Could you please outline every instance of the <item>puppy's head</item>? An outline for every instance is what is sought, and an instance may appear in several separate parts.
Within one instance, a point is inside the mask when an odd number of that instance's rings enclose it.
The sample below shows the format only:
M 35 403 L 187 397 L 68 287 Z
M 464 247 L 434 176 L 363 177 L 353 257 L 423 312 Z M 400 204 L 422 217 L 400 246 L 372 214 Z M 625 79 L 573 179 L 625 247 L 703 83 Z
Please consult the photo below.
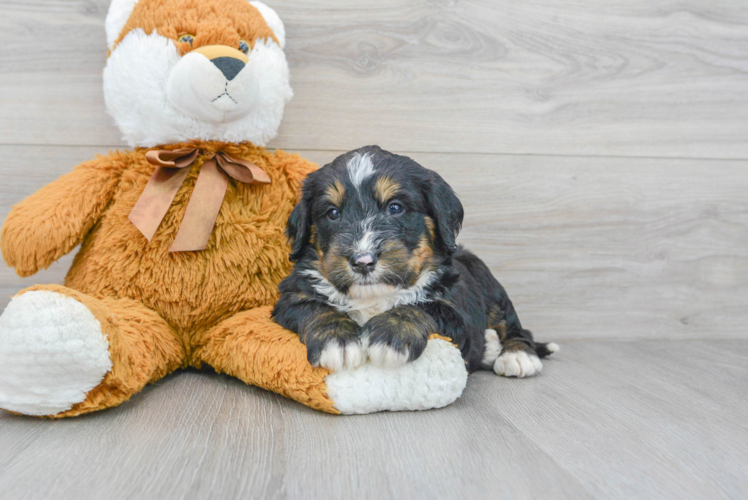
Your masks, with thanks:
M 386 152 L 376 146 L 369 146 L 342 155 L 307 178 L 304 184 L 302 198 L 293 211 L 288 222 L 287 233 L 292 242 L 291 260 L 306 260 L 340 291 L 375 294 L 377 290 L 408 287 L 414 285 L 422 275 L 449 261 L 456 248 L 455 240 L 463 219 L 462 205 L 448 184 L 436 173 L 421 166 L 410 158 Z
M 262 2 L 243 0 L 113 0 L 106 21 L 107 38 L 110 53 L 104 73 L 104 92 L 107 108 L 131 146 L 151 147 L 156 145 L 200 139 L 233 142 L 250 141 L 261 146 L 276 135 L 286 102 L 292 97 L 286 60 L 283 50 L 286 30 L 276 12 Z

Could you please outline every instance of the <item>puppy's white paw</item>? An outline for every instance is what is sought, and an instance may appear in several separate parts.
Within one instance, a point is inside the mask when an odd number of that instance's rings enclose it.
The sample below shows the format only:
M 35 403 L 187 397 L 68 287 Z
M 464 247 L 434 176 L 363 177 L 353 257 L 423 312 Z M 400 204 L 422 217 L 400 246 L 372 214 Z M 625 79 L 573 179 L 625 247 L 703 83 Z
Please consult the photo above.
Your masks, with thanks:
M 484 369 L 489 370 L 493 367 L 501 351 L 501 345 L 497 331 L 493 329 L 486 329 L 484 333 L 485 340 L 484 351 L 481 363 L 481 365 Z
M 497 358 L 492 368 L 496 374 L 508 377 L 516 377 L 520 378 L 532 376 L 542 371 L 542 364 L 538 356 L 521 351 L 511 351 L 502 354 Z
M 384 368 L 397 368 L 407 363 L 409 359 L 409 351 L 402 352 L 398 351 L 387 345 L 382 343 L 371 344 L 365 343 L 368 357 L 373 365 Z
M 344 369 L 354 369 L 363 364 L 366 359 L 366 353 L 361 344 L 357 342 L 344 344 L 342 345 L 336 342 L 329 342 L 327 346 L 322 350 L 319 360 L 319 366 L 326 368 L 333 371 L 338 371 Z

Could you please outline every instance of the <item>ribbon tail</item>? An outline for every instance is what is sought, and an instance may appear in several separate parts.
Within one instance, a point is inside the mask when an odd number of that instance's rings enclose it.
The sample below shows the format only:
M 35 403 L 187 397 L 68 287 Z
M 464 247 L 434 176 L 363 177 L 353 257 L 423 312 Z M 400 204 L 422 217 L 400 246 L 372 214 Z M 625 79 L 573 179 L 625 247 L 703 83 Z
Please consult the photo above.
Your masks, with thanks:
M 166 168 L 159 166 L 155 170 L 145 187 L 143 192 L 130 213 L 128 218 L 145 237 L 150 242 L 170 207 L 179 189 L 189 172 L 188 168 Z
M 228 186 L 228 177 L 220 171 L 215 159 L 210 159 L 203 164 L 177 235 L 169 251 L 171 252 L 200 251 L 205 249 L 210 238 Z
M 216 155 L 219 166 L 231 177 L 241 182 L 248 184 L 271 184 L 271 179 L 263 169 L 251 161 L 240 159 L 224 153 Z

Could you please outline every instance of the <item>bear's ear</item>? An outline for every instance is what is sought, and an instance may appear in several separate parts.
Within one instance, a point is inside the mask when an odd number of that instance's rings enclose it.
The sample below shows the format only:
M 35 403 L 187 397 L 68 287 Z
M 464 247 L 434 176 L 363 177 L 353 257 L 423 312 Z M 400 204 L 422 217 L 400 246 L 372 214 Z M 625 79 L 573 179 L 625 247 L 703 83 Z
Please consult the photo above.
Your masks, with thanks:
M 115 42 L 119 37 L 133 10 L 139 0 L 113 0 L 111 4 L 105 22 L 108 50 L 112 50 Z
M 278 41 L 281 48 L 285 48 L 285 29 L 283 23 L 277 13 L 271 8 L 262 2 L 260 1 L 250 1 L 249 3 L 258 10 L 265 20 L 267 24 L 273 32 Z

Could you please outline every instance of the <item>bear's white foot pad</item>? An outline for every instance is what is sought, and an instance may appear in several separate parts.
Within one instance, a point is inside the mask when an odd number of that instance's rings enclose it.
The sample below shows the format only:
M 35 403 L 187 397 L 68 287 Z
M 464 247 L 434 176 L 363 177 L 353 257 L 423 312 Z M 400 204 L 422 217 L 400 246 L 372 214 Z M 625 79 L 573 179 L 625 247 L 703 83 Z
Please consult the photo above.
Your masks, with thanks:
M 451 343 L 441 339 L 430 339 L 424 352 L 418 359 L 397 368 L 386 368 L 367 363 L 354 370 L 346 370 L 333 372 L 325 378 L 328 397 L 334 401 L 336 408 L 343 414 L 362 414 L 383 411 L 424 410 L 443 407 L 452 403 L 461 395 L 466 385 L 468 376 L 467 370 L 459 350 Z
M 112 367 L 108 349 L 109 345 L 96 318 L 83 304 L 70 297 L 52 291 L 29 291 L 13 299 L 0 317 L 0 408 L 24 414 L 37 416 L 54 415 L 70 409 L 74 404 L 84 401 L 87 393 L 99 384 Z
M 493 366 L 494 371 L 496 374 L 508 377 L 516 377 L 520 378 L 532 376 L 542 371 L 542 364 L 538 356 L 521 351 L 511 351 L 502 354 L 497 358 Z

